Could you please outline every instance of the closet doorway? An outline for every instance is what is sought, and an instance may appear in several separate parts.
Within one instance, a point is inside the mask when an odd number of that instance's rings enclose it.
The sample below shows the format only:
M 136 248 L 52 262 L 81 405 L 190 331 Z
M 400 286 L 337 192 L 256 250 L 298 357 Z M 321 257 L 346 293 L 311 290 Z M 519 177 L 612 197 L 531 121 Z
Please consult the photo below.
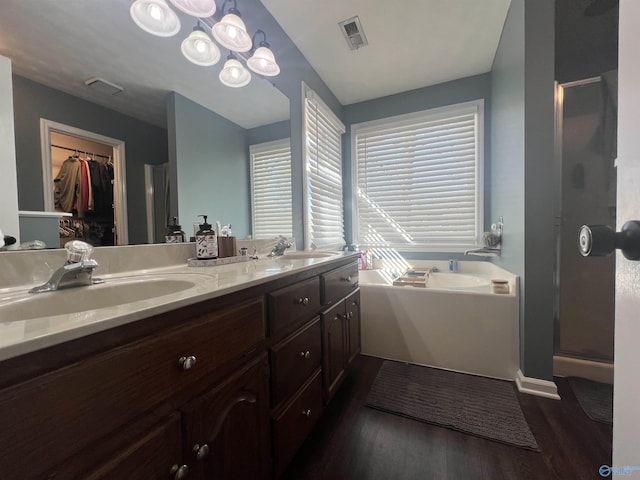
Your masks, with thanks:
M 87 203 L 79 209 L 73 208 L 74 217 L 61 219 L 61 246 L 70 239 L 83 239 L 95 246 L 120 245 L 128 245 L 128 232 L 127 215 L 124 141 L 123 141 L 41 118 L 40 124 L 43 171 L 43 186 L 46 212 L 56 210 L 54 198 L 54 181 L 63 163 L 70 158 L 88 160 L 86 166 L 100 167 L 99 172 L 107 171 L 111 174 L 109 180 L 103 180 L 103 188 L 92 189 L 85 201 L 90 203 L 90 207 L 87 211 Z M 109 182 L 113 182 L 108 195 L 104 195 Z M 94 184 L 98 177 L 94 177 Z

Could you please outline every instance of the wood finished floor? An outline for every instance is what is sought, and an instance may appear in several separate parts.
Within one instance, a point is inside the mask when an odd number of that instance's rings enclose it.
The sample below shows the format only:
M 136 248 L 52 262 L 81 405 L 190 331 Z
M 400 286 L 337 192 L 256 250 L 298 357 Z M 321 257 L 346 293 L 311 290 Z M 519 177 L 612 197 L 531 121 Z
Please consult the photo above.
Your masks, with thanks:
M 368 392 L 383 361 L 379 358 L 360 356 L 355 362 L 351 373 L 284 475 L 282 480 L 400 480 L 549 479 L 572 480 L 601 479 L 597 469 L 604 464 L 611 465 L 612 447 L 612 427 L 589 419 L 583 412 L 565 379 L 555 378 L 562 401 L 517 393 L 522 409 L 542 452 L 533 452 L 364 407 Z

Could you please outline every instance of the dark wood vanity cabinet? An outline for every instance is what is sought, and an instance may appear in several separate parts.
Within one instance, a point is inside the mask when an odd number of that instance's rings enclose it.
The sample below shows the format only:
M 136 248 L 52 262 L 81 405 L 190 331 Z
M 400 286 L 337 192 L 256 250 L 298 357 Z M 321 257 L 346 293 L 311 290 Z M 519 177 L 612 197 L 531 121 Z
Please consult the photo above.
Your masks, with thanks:
M 192 401 L 182 408 L 185 450 L 184 455 L 187 464 L 192 466 L 189 478 L 196 480 L 234 480 L 241 479 L 268 480 L 272 474 L 270 445 L 269 404 L 269 367 L 265 354 L 215 388 Z
M 323 325 L 323 368 L 324 372 L 325 398 L 327 402 L 332 399 L 341 384 L 350 364 L 360 351 L 360 293 L 358 288 L 329 309 L 323 312 L 321 316 Z
M 344 259 L 233 293 L 25 355 L 0 362 L 0 478 L 23 479 L 107 480 L 121 478 L 129 480 L 170 479 L 222 480 L 267 479 L 281 475 L 321 415 L 324 405 L 333 396 L 348 366 L 360 349 L 359 294 L 357 287 L 357 266 L 354 260 Z

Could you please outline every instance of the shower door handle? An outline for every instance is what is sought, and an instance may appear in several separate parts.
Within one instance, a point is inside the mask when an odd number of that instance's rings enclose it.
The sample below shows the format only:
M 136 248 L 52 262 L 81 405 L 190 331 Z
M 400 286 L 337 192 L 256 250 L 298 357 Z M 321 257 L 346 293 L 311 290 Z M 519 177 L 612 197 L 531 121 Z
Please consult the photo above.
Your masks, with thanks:
M 624 257 L 630 260 L 640 260 L 640 221 L 628 221 L 623 226 L 621 232 L 616 232 L 610 227 L 606 225 L 583 225 L 580 229 L 578 237 L 578 246 L 580 253 L 584 256 L 605 256 L 613 253 L 615 249 L 620 249 Z

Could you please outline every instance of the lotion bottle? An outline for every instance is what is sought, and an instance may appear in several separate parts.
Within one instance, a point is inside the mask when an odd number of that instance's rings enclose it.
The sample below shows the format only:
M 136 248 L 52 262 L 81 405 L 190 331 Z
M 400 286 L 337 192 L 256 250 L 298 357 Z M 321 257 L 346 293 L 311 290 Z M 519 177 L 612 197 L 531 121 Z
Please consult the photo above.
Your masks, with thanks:
M 166 243 L 181 243 L 185 242 L 185 232 L 181 230 L 181 226 L 177 222 L 177 217 L 173 217 L 174 223 L 168 227 L 168 230 L 165 239 Z
M 218 249 L 217 236 L 215 230 L 212 229 L 212 225 L 207 222 L 207 215 L 198 215 L 203 218 L 204 222 L 198 226 L 200 226 L 200 230 L 196 234 L 196 255 L 198 259 L 213 259 L 218 257 Z

